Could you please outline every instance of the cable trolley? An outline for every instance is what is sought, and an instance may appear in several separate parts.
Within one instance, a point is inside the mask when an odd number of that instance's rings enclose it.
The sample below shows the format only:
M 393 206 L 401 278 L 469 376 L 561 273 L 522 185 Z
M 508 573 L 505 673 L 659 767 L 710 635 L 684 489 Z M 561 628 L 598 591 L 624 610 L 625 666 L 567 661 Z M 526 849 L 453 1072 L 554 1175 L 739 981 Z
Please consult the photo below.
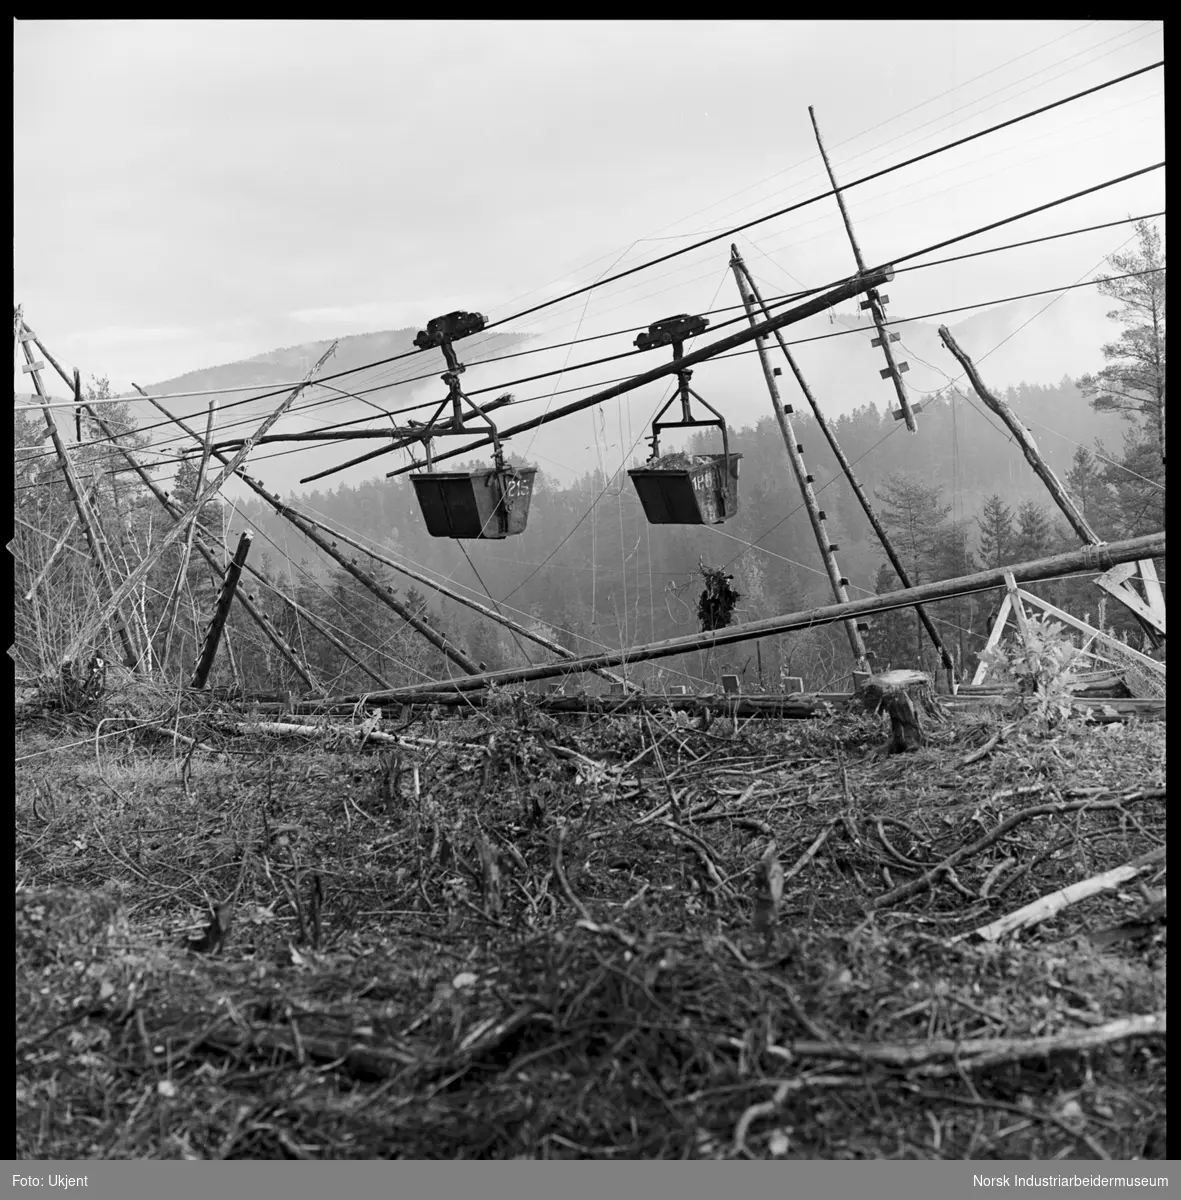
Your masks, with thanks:
M 722 415 L 689 386 L 692 371 L 683 369 L 677 371 L 678 391 L 658 413 L 652 425 L 651 454 L 645 466 L 629 470 L 648 521 L 654 524 L 721 524 L 738 511 L 739 454 L 731 454 L 727 426 Z M 635 345 L 642 350 L 671 344 L 675 360 L 682 358 L 684 341 L 705 331 L 709 323 L 706 317 L 681 314 L 655 323 L 636 337 Z M 659 454 L 659 438 L 662 428 L 716 426 L 722 431 L 722 455 Z M 714 415 L 714 420 L 697 420 L 691 416 L 690 397 Z M 678 399 L 681 405 L 682 420 L 674 421 L 659 420 Z
M 458 360 L 452 342 L 483 330 L 488 319 L 481 314 L 457 311 L 429 320 L 426 329 L 418 332 L 413 343 L 421 349 L 440 347 L 449 369 L 441 376 L 450 392 L 420 436 L 425 450 L 426 472 L 409 474 L 430 536 L 460 539 L 502 539 L 525 531 L 537 467 L 531 466 L 516 468 L 506 463 L 495 422 L 463 392 L 458 381 L 465 368 Z M 489 469 L 470 472 L 434 470 L 431 446 L 434 436 L 464 434 L 463 404 L 491 428 L 494 465 Z M 442 423 L 437 419 L 449 401 L 452 416 Z

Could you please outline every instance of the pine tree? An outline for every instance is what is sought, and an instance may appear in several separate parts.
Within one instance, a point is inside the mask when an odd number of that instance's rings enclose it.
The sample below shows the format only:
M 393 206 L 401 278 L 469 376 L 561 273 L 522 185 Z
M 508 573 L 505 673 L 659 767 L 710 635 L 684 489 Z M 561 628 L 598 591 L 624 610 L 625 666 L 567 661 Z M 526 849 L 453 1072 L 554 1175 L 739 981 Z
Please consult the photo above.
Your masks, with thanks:
M 1013 546 L 1014 554 L 1014 561 L 1021 562 L 1042 557 L 1050 553 L 1054 538 L 1054 532 L 1048 515 L 1045 509 L 1034 500 L 1026 500 L 1019 506 L 1016 516 L 1016 527 Z
M 979 549 L 981 565 L 986 568 L 999 568 L 1011 562 L 1014 539 L 1013 512 L 995 492 L 987 498 L 981 514 L 977 519 L 979 530 Z
M 1106 538 L 1113 532 L 1112 509 L 1113 496 L 1103 469 L 1091 451 L 1080 445 L 1075 450 L 1070 471 L 1066 474 L 1065 481 L 1068 492 L 1087 522 L 1100 538 Z
M 1100 277 L 1099 292 L 1120 302 L 1120 307 L 1108 313 L 1108 318 L 1124 326 L 1118 339 L 1102 347 L 1108 365 L 1095 375 L 1089 375 L 1080 380 L 1080 386 L 1096 411 L 1116 411 L 1143 426 L 1147 437 L 1156 443 L 1162 464 L 1165 456 L 1166 282 L 1165 259 L 1159 231 L 1147 221 L 1137 222 L 1138 248 L 1129 254 L 1112 254 L 1107 260 L 1113 271 L 1128 278 Z

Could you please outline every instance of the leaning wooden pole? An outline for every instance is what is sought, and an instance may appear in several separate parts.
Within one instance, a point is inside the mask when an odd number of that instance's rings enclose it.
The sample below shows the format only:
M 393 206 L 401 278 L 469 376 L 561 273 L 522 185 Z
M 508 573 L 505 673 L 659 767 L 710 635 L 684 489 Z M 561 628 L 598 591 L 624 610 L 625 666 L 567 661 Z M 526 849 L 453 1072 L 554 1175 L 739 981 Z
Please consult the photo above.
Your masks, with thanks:
M 174 520 L 179 520 L 183 511 L 151 477 L 130 451 L 119 442 L 118 436 L 102 417 L 96 408 L 83 404 L 84 411 L 137 474 L 144 485 Z M 318 684 L 290 646 L 285 641 L 262 612 L 256 608 L 252 600 L 243 593 L 239 602 L 279 652 L 288 662 L 312 692 L 322 693 L 324 689 Z M 217 556 L 199 536 L 193 543 L 214 574 L 220 577 L 224 573 Z M 68 383 L 70 378 L 65 369 L 37 338 L 33 337 L 34 344 L 60 377 Z M 247 565 L 247 570 L 265 582 L 265 577 Z
M 895 361 L 890 342 L 898 340 L 900 335 L 887 331 L 883 307 L 887 300 L 874 288 L 867 293 L 867 300 L 861 303 L 861 308 L 870 310 L 878 335 L 873 344 L 881 346 L 888 366 L 881 371 L 881 376 L 892 380 L 901 408 L 894 416 L 903 418 L 909 432 L 916 432 L 917 427 L 914 418 L 915 407 L 911 406 L 901 374 L 908 369 L 908 363 Z M 813 108 L 808 106 L 817 144 L 835 195 L 859 271 L 865 272 L 864 261 L 841 190 L 837 182 L 822 140 Z
M 812 485 L 813 477 L 808 473 L 802 457 L 802 449 L 781 399 L 777 382 L 771 366 L 764 338 L 758 338 L 756 346 L 776 419 L 779 425 L 788 457 L 802 496 L 834 597 L 839 604 L 848 602 L 848 580 L 842 576 L 835 555 L 837 546 L 832 542 L 827 530 L 826 514 L 820 507 Z M 758 324 L 752 293 L 748 290 L 745 265 L 736 245 L 732 245 L 730 263 L 745 311 L 752 327 Z M 869 670 L 864 642 L 856 620 L 849 620 L 844 624 L 857 671 L 865 672 Z
M 350 574 L 447 657 L 468 674 L 477 674 L 480 666 L 400 601 L 375 578 L 341 553 L 304 518 L 285 504 L 277 494 L 269 493 L 261 483 L 239 469 L 236 463 L 237 474 L 251 489 Z M 164 406 L 137 386 L 137 390 L 190 436 L 198 437 L 184 421 L 170 413 Z M 231 460 L 214 448 L 210 451 L 219 461 L 226 463 Z
M 275 594 L 333 646 L 385 690 L 392 686 L 378 674 L 329 630 L 315 615 L 279 589 L 259 571 L 247 564 L 246 571 Z M 280 652 L 294 668 L 313 692 L 324 692 L 322 686 L 315 681 L 306 665 L 301 662 L 294 650 L 278 633 L 269 617 L 255 609 L 252 599 L 244 593 L 239 600 Z M 179 516 L 179 510 L 145 474 L 143 470 L 123 447 L 118 447 L 173 516 Z M 151 401 L 160 412 L 191 436 L 196 436 L 185 422 L 168 411 L 164 406 L 137 387 L 140 394 Z M 221 573 L 208 550 L 199 537 L 194 543 L 213 568 Z
M 312 692 L 324 693 L 324 688 L 319 685 L 293 649 L 281 636 L 267 617 L 255 605 L 249 596 L 242 594 L 238 601 L 280 654 L 291 666 Z M 95 409 L 89 407 L 85 410 L 90 418 L 127 461 L 145 486 L 174 520 L 179 520 L 183 510 L 173 501 L 129 450 L 118 442 L 117 435 Z M 217 556 L 201 536 L 194 538 L 194 546 L 215 575 L 221 577 L 224 573 Z M 248 565 L 246 569 L 262 580 L 262 575 Z M 61 370 L 47 353 L 47 358 L 61 374 Z
M 1022 583 L 1058 577 L 1079 571 L 1110 568 L 1116 564 L 1165 555 L 1165 532 L 1154 534 L 1083 549 L 853 601 L 807 610 L 710 631 L 557 663 L 485 673 L 469 678 L 437 683 L 434 690 L 447 691 L 479 689 L 493 683 L 500 685 L 550 678 L 580 671 L 660 658 L 828 624 L 862 616 L 1004 587 L 1006 572 Z M 418 686 L 367 697 L 374 702 L 398 702 L 402 696 L 431 690 Z M 333 698 L 325 703 L 344 704 L 362 697 Z
M 306 521 L 317 526 L 334 538 L 361 551 L 375 560 L 431 588 L 440 594 L 496 622 L 521 636 L 566 659 L 575 659 L 576 654 L 561 644 L 531 630 L 491 608 L 467 597 L 455 590 L 424 575 L 344 534 L 337 531 L 301 512 L 301 517 Z M 609 671 L 603 670 L 596 673 L 614 683 L 619 683 L 633 689 L 637 686 Z
M 190 684 L 191 688 L 199 690 L 204 688 L 215 657 L 252 540 L 251 532 L 247 531 L 241 534 L 235 553 L 227 569 L 217 601 L 215 611 L 206 634 Z
M 1084 545 L 1098 545 L 1101 541 L 1042 455 L 1028 429 L 1023 426 L 1006 402 L 987 388 L 971 358 L 958 344 L 946 326 L 941 324 L 938 331 L 943 342 L 960 364 L 977 394 L 986 406 L 997 415 L 1018 443 L 1025 458 Z M 1120 587 L 1106 587 L 1110 594 L 1127 605 L 1152 642 L 1159 645 L 1164 632 L 1154 624 L 1150 608 L 1136 597 L 1128 597 Z M 1141 564 L 1141 573 L 1148 587 L 1155 585 L 1159 591 L 1153 564 Z
M 31 375 L 36 392 L 43 405 L 43 413 L 80 525 L 83 530 L 92 558 L 106 593 L 117 600 L 105 602 L 103 623 L 111 620 L 123 651 L 125 664 L 135 672 L 141 673 L 140 656 L 121 610 L 124 601 L 132 589 L 116 588 L 113 569 L 105 553 L 101 534 L 96 521 L 84 498 L 84 492 L 75 472 L 48 401 L 48 396 L 38 374 L 45 365 L 36 361 L 29 344 L 36 339 L 22 319 L 18 324 L 17 334 L 26 360 L 23 370 Z M 64 657 L 71 661 L 78 657 L 79 639 L 75 637 Z
M 896 551 L 888 532 L 880 520 L 869 498 L 862 487 L 829 422 L 801 371 L 785 339 L 779 330 L 775 330 L 774 335 L 784 356 L 812 410 L 814 416 L 847 480 L 903 587 L 908 588 L 913 586 L 906 568 Z M 945 668 L 954 673 L 956 669 L 952 655 L 946 647 L 930 616 L 922 605 L 916 605 L 916 611 L 932 643 L 938 652 Z M 743 265 L 743 273 L 750 290 L 765 316 L 770 313 L 748 269 Z
M 334 342 L 313 367 L 307 376 L 267 417 L 231 460 L 227 462 L 219 476 L 197 497 L 191 506 L 176 523 L 144 557 L 94 619 L 74 638 L 66 657 L 74 658 L 79 648 L 85 645 L 131 591 L 143 581 L 168 548 L 186 534 L 189 523 L 197 520 L 203 507 L 221 488 L 224 483 L 246 459 L 253 448 L 255 438 L 262 435 L 275 424 L 309 383 L 338 345 Z
M 975 365 L 966 352 L 961 349 L 946 325 L 940 325 L 938 331 L 941 339 L 962 367 L 977 394 L 985 405 L 998 416 L 1019 445 L 1026 460 L 1047 489 L 1069 523 L 1084 544 L 1098 545 L 1100 540 L 1041 454 L 1031 434 L 1016 417 L 1008 403 L 990 391 L 983 382 Z

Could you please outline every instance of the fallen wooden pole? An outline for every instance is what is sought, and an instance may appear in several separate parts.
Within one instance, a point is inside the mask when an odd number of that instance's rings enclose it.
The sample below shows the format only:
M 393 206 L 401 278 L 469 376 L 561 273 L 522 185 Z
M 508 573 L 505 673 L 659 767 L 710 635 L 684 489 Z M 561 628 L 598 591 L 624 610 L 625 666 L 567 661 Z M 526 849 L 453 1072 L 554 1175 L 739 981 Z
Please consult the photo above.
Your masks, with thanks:
M 534 632 L 519 623 L 488 607 L 463 595 L 455 590 L 424 575 L 305 514 L 300 511 L 299 516 L 308 523 L 316 526 L 331 536 L 361 551 L 375 560 L 431 588 L 437 592 L 496 622 L 523 637 L 566 659 L 573 659 L 577 657 L 573 651 L 550 639 Z M 613 683 L 621 683 L 626 687 L 635 688 L 635 685 L 606 670 L 595 672 Z
M 250 532 L 242 532 L 234 556 L 225 574 L 213 617 L 211 621 L 189 686 L 200 691 L 204 687 L 211 669 L 225 624 L 252 540 Z
M 475 675 L 480 670 L 477 664 L 403 604 L 375 578 L 341 553 L 304 518 L 282 502 L 278 494 L 269 493 L 261 483 L 241 470 L 236 456 L 235 469 L 240 479 L 310 540 L 333 559 L 378 598 L 465 672 Z M 141 394 L 186 433 L 195 438 L 199 437 L 187 423 L 172 414 L 158 401 L 137 387 Z M 223 463 L 229 462 L 225 455 L 215 449 L 211 452 Z
M 557 677 L 579 671 L 677 655 L 689 651 L 727 645 L 759 637 L 810 628 L 866 614 L 882 612 L 1002 587 L 1006 571 L 1023 583 L 1053 578 L 1079 571 L 1107 568 L 1117 563 L 1164 556 L 1166 538 L 1164 532 L 1078 550 L 907 589 L 747 623 L 552 664 L 482 673 L 463 680 L 441 681 L 434 687 L 441 691 L 481 689 L 494 682 L 498 685 Z M 365 697 L 373 702 L 397 701 L 400 696 L 425 690 L 420 686 Z M 335 704 L 363 699 L 359 696 L 331 700 Z

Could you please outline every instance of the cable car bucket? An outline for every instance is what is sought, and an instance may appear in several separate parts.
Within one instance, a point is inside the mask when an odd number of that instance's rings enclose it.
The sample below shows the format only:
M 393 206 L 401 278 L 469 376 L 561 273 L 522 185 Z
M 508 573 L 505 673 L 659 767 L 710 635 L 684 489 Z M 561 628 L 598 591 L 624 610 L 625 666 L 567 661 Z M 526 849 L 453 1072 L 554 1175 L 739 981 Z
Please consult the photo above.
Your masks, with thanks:
M 422 435 L 427 471 L 409 474 L 430 536 L 463 539 L 502 539 L 525 531 L 537 467 L 516 467 L 506 464 L 496 424 L 490 416 L 473 403 L 459 387 L 459 376 L 464 370 L 453 351 L 452 341 L 483 329 L 487 319 L 479 313 L 454 312 L 430 321 L 425 331 L 419 331 L 414 343 L 421 348 L 441 347 L 449 369 L 441 377 L 449 386 L 449 398 L 442 403 Z M 430 447 L 434 436 L 464 434 L 463 404 L 491 428 L 494 464 L 490 469 L 473 471 L 435 471 Z M 450 400 L 452 416 L 440 424 L 437 419 Z
M 645 466 L 629 470 L 648 521 L 653 524 L 720 524 L 738 512 L 740 454 L 730 454 L 727 424 L 721 414 L 689 386 L 691 370 L 678 370 L 678 391 L 662 408 L 652 423 L 651 454 Z M 700 427 L 719 426 L 722 436 L 722 454 L 701 456 L 681 454 L 659 455 L 660 430 L 673 427 Z M 640 333 L 635 344 L 641 349 L 668 344 L 673 346 L 674 358 L 681 359 L 683 341 L 704 331 L 709 320 L 684 314 L 653 324 L 647 333 Z M 713 420 L 694 420 L 690 406 L 691 397 L 715 416 Z M 674 421 L 659 420 L 677 400 L 681 405 L 682 419 Z

